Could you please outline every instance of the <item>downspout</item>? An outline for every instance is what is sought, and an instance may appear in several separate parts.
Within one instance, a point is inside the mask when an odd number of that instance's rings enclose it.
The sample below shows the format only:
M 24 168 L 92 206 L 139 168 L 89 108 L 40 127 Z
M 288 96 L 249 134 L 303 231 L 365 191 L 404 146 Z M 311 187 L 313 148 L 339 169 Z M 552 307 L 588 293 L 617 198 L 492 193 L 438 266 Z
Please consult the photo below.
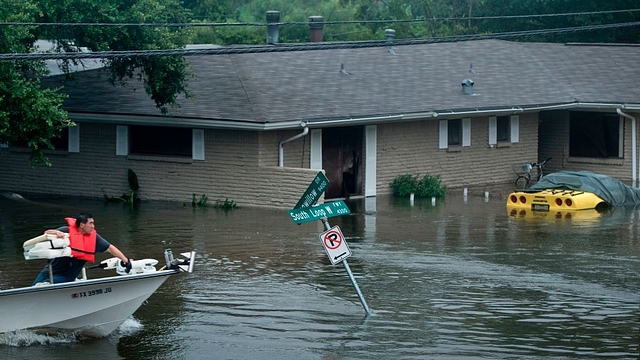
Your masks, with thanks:
M 300 124 L 303 128 L 303 132 L 292 137 L 279 142 L 278 164 L 279 168 L 284 166 L 284 154 L 283 145 L 286 143 L 290 142 L 307 135 L 309 131 L 309 129 L 307 126 L 306 122 L 301 122 Z
M 637 145 L 636 122 L 636 118 L 630 115 L 625 113 L 619 108 L 617 108 L 616 111 L 618 114 L 632 121 L 632 186 L 635 187 L 637 186 Z

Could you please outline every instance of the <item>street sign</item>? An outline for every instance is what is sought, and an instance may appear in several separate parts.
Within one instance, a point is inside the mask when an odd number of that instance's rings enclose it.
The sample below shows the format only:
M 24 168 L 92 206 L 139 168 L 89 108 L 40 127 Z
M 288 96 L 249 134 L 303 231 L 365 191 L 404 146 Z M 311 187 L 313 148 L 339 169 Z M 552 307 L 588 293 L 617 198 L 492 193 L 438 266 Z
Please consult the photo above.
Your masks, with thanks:
M 312 207 L 322 195 L 328 186 L 329 181 L 326 177 L 323 172 L 318 172 L 318 173 L 307 189 L 293 209 Z
M 320 238 L 331 263 L 334 265 L 341 262 L 347 258 L 352 255 L 352 254 L 349 248 L 339 227 L 338 226 L 334 226 L 320 235 Z
M 350 210 L 343 200 L 339 200 L 337 201 L 329 202 L 314 206 L 305 208 L 295 208 L 287 211 L 291 218 L 296 224 L 300 224 L 322 219 L 350 214 Z

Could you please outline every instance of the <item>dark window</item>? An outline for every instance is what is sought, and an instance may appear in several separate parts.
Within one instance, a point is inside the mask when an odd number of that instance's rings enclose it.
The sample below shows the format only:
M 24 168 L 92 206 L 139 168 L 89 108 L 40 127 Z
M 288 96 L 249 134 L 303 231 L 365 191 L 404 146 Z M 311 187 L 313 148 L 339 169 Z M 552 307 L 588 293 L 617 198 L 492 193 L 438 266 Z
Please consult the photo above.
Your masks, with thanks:
M 497 141 L 510 141 L 510 116 L 498 116 L 497 119 Z
M 69 132 L 68 128 L 60 131 L 60 137 L 49 139 L 54 147 L 54 150 L 68 151 L 69 137 Z M 28 147 L 27 141 L 22 139 L 11 143 L 12 146 L 17 147 Z M 40 149 L 46 150 L 49 148 L 40 145 Z
M 448 120 L 447 129 L 448 127 L 448 145 L 462 145 L 462 126 L 461 119 L 456 119 L 454 120 Z
M 581 157 L 607 158 L 614 157 L 621 157 L 620 150 L 620 123 L 618 115 L 600 113 L 584 112 L 570 112 L 570 156 Z
M 129 145 L 131 154 L 155 155 L 192 156 L 192 130 L 188 128 L 144 127 L 146 126 L 129 126 Z

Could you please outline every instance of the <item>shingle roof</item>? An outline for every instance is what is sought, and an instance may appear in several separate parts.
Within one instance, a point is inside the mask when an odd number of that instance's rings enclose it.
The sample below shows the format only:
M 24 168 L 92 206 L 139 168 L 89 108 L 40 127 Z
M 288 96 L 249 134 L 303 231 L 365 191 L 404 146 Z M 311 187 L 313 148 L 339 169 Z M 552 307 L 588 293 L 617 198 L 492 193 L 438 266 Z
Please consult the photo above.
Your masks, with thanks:
M 580 102 L 640 103 L 640 72 L 636 64 L 640 56 L 640 46 L 576 45 L 541 43 L 521 43 L 498 40 L 477 41 L 401 46 L 395 48 L 396 55 L 390 54 L 386 48 L 367 48 L 250 54 L 189 56 L 187 60 L 196 77 L 189 82 L 189 90 L 197 96 L 194 100 L 180 99 L 181 108 L 172 111 L 173 116 L 219 120 L 237 120 L 262 123 L 295 120 L 343 118 L 453 110 L 502 108 L 514 106 L 522 107 L 549 104 Z M 63 106 L 69 112 L 133 115 L 160 115 L 153 102 L 144 91 L 141 83 L 133 80 L 125 87 L 113 87 L 97 75 L 103 70 L 93 70 L 76 74 L 78 86 L 64 88 L 70 96 Z M 475 96 L 463 95 L 460 83 L 467 78 L 474 80 Z M 341 63 L 351 75 L 340 73 Z M 476 73 L 468 72 L 472 62 Z

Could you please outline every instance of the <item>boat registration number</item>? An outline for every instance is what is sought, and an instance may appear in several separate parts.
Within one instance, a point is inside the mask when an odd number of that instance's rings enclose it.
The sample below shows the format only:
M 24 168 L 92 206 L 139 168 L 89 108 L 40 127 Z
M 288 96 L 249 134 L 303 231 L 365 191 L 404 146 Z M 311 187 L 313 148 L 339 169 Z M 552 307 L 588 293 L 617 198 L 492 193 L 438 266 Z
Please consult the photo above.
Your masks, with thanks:
M 74 293 L 70 296 L 73 298 L 80 298 L 94 296 L 105 294 L 112 292 L 112 288 L 111 287 L 107 287 L 103 289 L 97 289 L 86 291 Z
M 549 209 L 550 209 L 548 204 L 532 204 L 531 206 L 531 210 L 534 211 L 547 211 L 548 213 Z

